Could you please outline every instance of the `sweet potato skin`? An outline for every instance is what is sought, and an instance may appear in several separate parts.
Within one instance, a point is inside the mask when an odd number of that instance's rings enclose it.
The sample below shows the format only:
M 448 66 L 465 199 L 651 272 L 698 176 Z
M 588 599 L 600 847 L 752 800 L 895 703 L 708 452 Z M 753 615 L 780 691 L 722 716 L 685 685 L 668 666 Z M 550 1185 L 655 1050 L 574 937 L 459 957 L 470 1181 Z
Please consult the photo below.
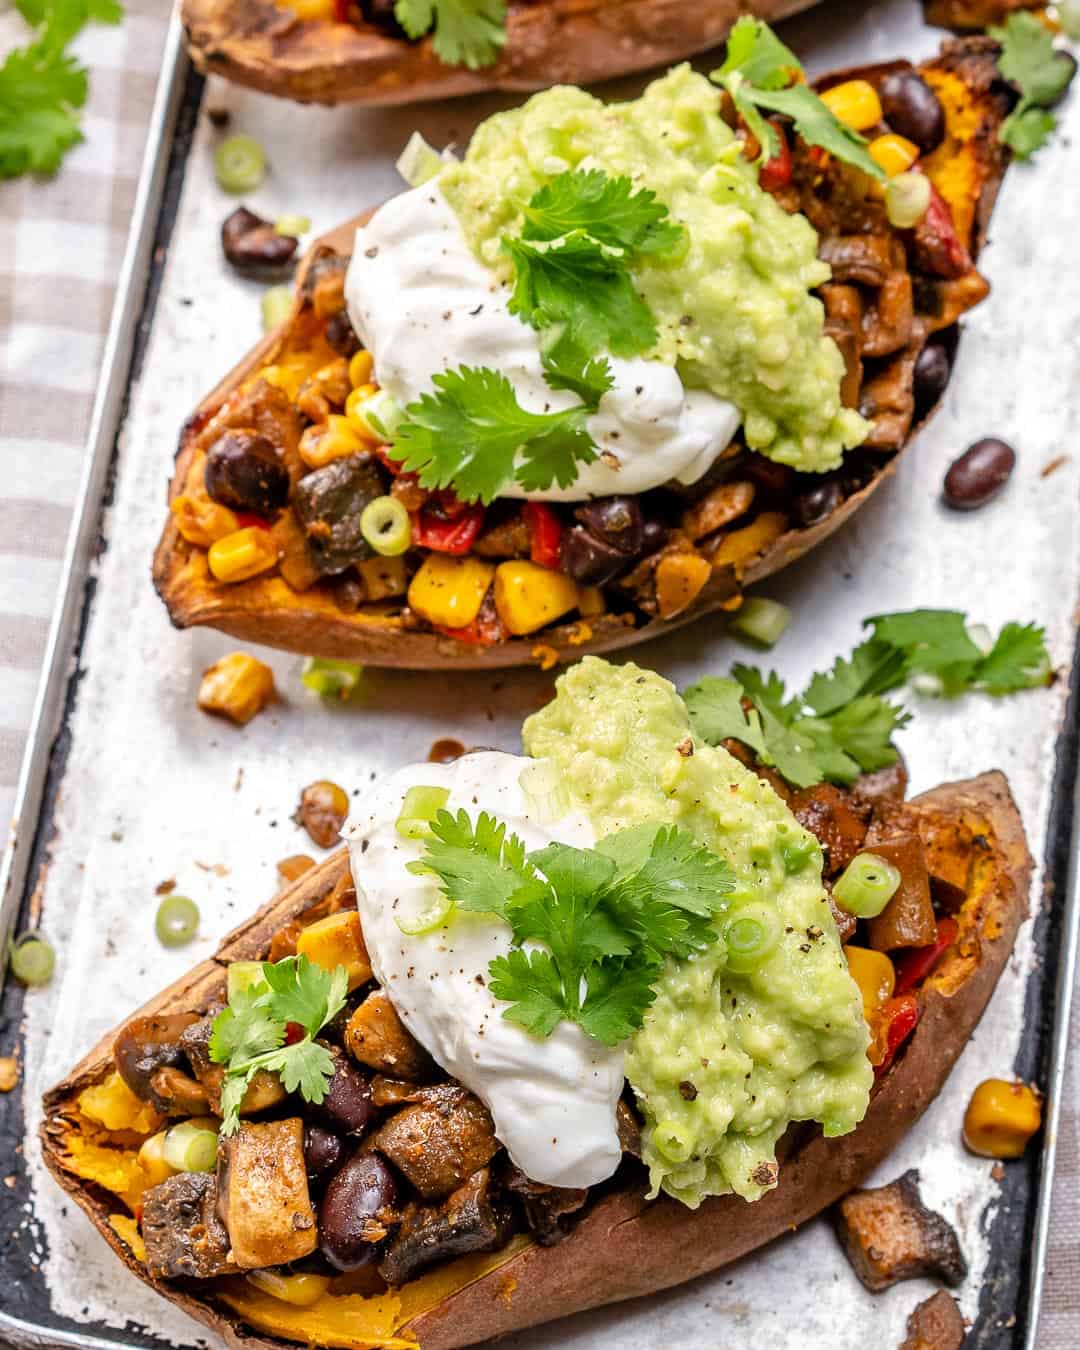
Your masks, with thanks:
M 620 616 L 608 614 L 588 621 L 589 639 L 583 642 L 579 624 L 571 623 L 489 646 L 462 643 L 438 633 L 410 631 L 393 615 L 346 614 L 320 586 L 298 594 L 278 575 L 257 576 L 239 584 L 220 584 L 210 575 L 205 555 L 185 544 L 170 516 L 153 557 L 153 581 L 176 627 L 211 626 L 240 639 L 309 655 L 353 660 L 370 665 L 410 669 L 479 670 L 535 664 L 538 643 L 560 663 L 588 654 L 608 653 L 662 636 L 719 610 L 739 592 L 789 566 L 841 528 L 891 476 L 934 410 L 914 424 L 901 449 L 875 467 L 873 477 L 820 521 L 806 528 L 787 528 L 741 568 L 738 578 L 730 567 L 717 567 L 695 601 L 671 619 L 653 619 L 638 627 L 627 626 Z M 299 322 L 299 301 L 290 321 L 262 341 L 201 403 L 182 434 L 168 499 L 182 494 L 196 463 L 195 442 L 200 431 L 236 389 L 283 350 L 291 324 Z M 980 189 L 972 213 L 970 251 L 977 257 L 1005 167 L 1004 153 L 995 136 L 981 134 L 967 152 L 976 160 Z M 1005 112 L 990 89 L 994 62 L 970 42 L 945 48 L 933 65 L 944 70 L 965 70 L 965 82 L 987 99 L 987 126 Z M 356 228 L 372 216 L 369 210 L 318 239 L 308 254 L 300 280 L 320 257 L 351 254 Z M 855 76 L 877 81 L 910 63 L 898 61 L 837 72 L 818 83 L 822 86 Z M 530 13 L 547 9 L 546 3 L 529 7 Z
M 912 800 L 907 808 L 931 828 L 935 820 L 948 821 L 970 849 L 969 891 L 959 915 L 959 940 L 923 988 L 921 1018 L 912 1037 L 875 1092 L 865 1120 L 852 1135 L 827 1141 L 813 1126 L 794 1126 L 781 1142 L 780 1185 L 753 1206 L 733 1197 L 716 1198 L 692 1212 L 667 1197 L 648 1204 L 640 1191 L 615 1193 L 597 1202 L 559 1247 L 528 1247 L 402 1327 L 399 1333 L 415 1335 L 424 1350 L 450 1350 L 602 1304 L 643 1296 L 724 1266 L 812 1217 L 862 1181 L 915 1122 L 937 1094 L 980 1017 L 1012 949 L 1015 934 L 1025 915 L 1032 864 L 1019 815 L 1003 774 L 995 771 L 964 782 L 947 784 Z M 111 1063 L 112 1032 L 46 1098 L 41 1140 L 47 1166 L 131 1270 L 240 1350 L 281 1350 L 287 1342 L 246 1329 L 240 1316 L 179 1286 L 153 1280 L 109 1224 L 110 1205 L 63 1166 L 64 1109 L 78 1092 L 99 1079 Z M 223 995 L 227 962 L 264 956 L 274 932 L 324 899 L 348 872 L 344 849 L 308 873 L 224 940 L 214 959 L 205 961 L 134 1015 L 208 1008 Z
M 303 22 L 273 0 L 184 0 L 182 14 L 189 50 L 197 68 L 265 92 L 307 102 L 388 105 L 459 96 L 492 90 L 529 91 L 557 83 L 585 84 L 677 61 L 721 43 L 740 14 L 748 13 L 772 22 L 813 6 L 819 0 L 715 0 L 707 5 L 687 5 L 680 0 L 551 0 L 510 6 L 505 47 L 496 65 L 476 70 L 444 65 L 434 54 L 430 37 L 415 43 L 390 36 L 375 27 L 314 21 Z

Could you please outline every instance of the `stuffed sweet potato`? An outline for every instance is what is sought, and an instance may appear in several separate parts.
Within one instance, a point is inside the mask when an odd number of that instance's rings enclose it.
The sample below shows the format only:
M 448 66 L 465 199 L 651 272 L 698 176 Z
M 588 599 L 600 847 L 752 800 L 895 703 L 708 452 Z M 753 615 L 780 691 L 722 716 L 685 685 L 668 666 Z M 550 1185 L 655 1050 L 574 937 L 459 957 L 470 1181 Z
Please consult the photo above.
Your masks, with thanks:
M 638 1121 L 629 1098 L 618 1106 L 623 1163 L 611 1180 L 586 1191 L 534 1184 L 509 1163 L 478 1100 L 441 1074 L 387 1009 L 355 927 L 355 895 L 344 851 L 311 871 L 227 938 L 217 952 L 104 1039 L 46 1099 L 41 1141 L 49 1168 L 132 1272 L 237 1347 L 311 1342 L 348 1349 L 418 1343 L 427 1350 L 448 1350 L 608 1302 L 641 1296 L 719 1268 L 800 1225 L 859 1183 L 930 1105 L 979 1020 L 1025 915 L 1031 864 L 1020 820 L 1003 775 L 993 772 L 903 801 L 903 768 L 846 789 L 809 789 L 788 798 L 799 820 L 818 832 L 826 851 L 825 875 L 835 875 L 850 847 L 905 848 L 904 884 L 929 883 L 936 946 L 890 953 L 897 972 L 895 996 L 884 1001 L 864 987 L 875 1081 L 865 1118 L 853 1134 L 827 1140 L 814 1125 L 792 1125 L 778 1145 L 779 1183 L 753 1204 L 728 1194 L 691 1210 L 670 1197 L 647 1200 Z M 322 1108 L 300 1107 L 271 1080 L 249 1086 L 241 1128 L 219 1152 L 219 1174 L 162 1167 L 159 1142 L 164 1125 L 221 1110 L 221 1071 L 206 1055 L 211 1014 L 222 1007 L 235 963 L 286 957 L 298 950 L 348 966 L 352 1014 L 325 1033 L 353 1096 L 334 1088 Z M 363 1172 L 343 1183 L 363 1221 L 345 1240 L 368 1244 L 375 1264 L 308 1255 L 333 1221 L 324 1168 Z M 876 942 L 865 926 L 839 912 L 852 971 Z M 356 1126 L 360 1103 L 365 1143 L 343 1167 L 341 1112 Z M 260 1161 L 273 1160 L 282 1190 L 268 1210 Z M 303 1183 L 305 1164 L 318 1214 Z
M 585 84 L 678 60 L 721 43 L 738 16 L 750 13 L 771 21 L 809 8 L 817 0 L 724 0 L 698 7 L 658 0 L 595 0 L 587 5 L 567 0 L 514 0 L 505 16 L 505 41 L 499 36 L 501 5 L 475 5 L 476 13 L 492 12 L 494 17 L 479 45 L 450 50 L 435 36 L 412 41 L 394 17 L 394 6 L 381 0 L 296 0 L 186 0 L 181 11 L 190 52 L 197 67 L 265 92 L 306 102 L 392 104 L 458 96 L 489 90 L 525 91 L 556 83 Z

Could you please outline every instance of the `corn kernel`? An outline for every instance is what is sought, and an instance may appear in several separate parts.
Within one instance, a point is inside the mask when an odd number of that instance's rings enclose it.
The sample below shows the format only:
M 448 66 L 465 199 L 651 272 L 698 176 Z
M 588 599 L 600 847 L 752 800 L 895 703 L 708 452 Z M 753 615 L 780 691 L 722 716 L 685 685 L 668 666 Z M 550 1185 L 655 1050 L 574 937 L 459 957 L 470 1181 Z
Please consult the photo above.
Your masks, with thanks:
M 364 383 L 353 388 L 345 402 L 345 414 L 354 433 L 367 445 L 381 443 L 381 439 L 373 429 L 364 416 L 364 408 L 379 391 L 376 386 L 370 383 Z
M 404 556 L 385 557 L 377 555 L 356 564 L 357 571 L 363 581 L 366 601 L 372 602 L 406 594 L 408 581 Z
M 602 589 L 596 586 L 584 586 L 579 588 L 579 610 L 583 618 L 594 618 L 603 615 L 606 611 L 606 605 Z
M 362 349 L 354 354 L 349 362 L 348 373 L 350 384 L 353 389 L 369 384 L 373 373 L 373 357 L 369 351 Z
M 713 568 L 731 567 L 737 578 L 741 576 L 747 564 L 773 544 L 787 528 L 787 518 L 783 513 L 767 511 L 757 516 L 750 524 L 722 535 L 711 557 Z
M 276 0 L 279 8 L 291 10 L 300 21 L 314 20 L 333 20 L 335 16 L 335 9 L 334 0 Z
M 331 414 L 323 424 L 308 427 L 302 435 L 298 446 L 301 459 L 311 469 L 320 469 L 335 459 L 349 456 L 369 448 L 371 442 L 360 438 L 347 416 L 340 414 Z
M 696 553 L 671 553 L 662 557 L 656 568 L 655 580 L 658 611 L 662 619 L 670 619 L 683 611 L 696 599 L 711 576 L 712 569 L 708 560 Z
M 224 536 L 213 543 L 208 552 L 209 569 L 217 581 L 228 583 L 235 583 L 246 580 L 276 565 L 279 557 L 277 543 L 270 531 L 256 526 L 249 526 Z
M 821 96 L 822 100 L 842 123 L 856 131 L 864 131 L 881 122 L 883 114 L 879 97 L 873 86 L 864 80 L 857 79 L 843 82 L 825 91 Z
M 521 636 L 538 630 L 578 606 L 578 586 L 566 575 L 524 560 L 502 562 L 495 572 L 494 597 L 496 609 L 506 628 L 515 636 Z
M 876 1011 L 893 993 L 895 985 L 895 971 L 892 961 L 883 953 L 871 949 L 848 945 L 844 949 L 850 974 L 862 993 L 865 1019 L 869 1022 Z
M 910 169 L 919 157 L 920 151 L 918 146 L 909 140 L 895 133 L 889 133 L 875 138 L 869 143 L 868 153 L 890 178 Z
M 296 949 L 298 955 L 306 955 L 311 962 L 331 971 L 343 965 L 348 972 L 348 988 L 350 992 L 371 980 L 372 970 L 363 937 L 358 913 L 353 909 L 330 915 L 302 929 L 297 939 Z
M 988 1079 L 979 1084 L 972 1095 L 964 1117 L 963 1139 L 967 1148 L 978 1155 L 995 1158 L 1015 1158 L 1022 1155 L 1028 1142 L 1041 1126 L 1041 1100 L 1038 1094 L 1026 1084 L 996 1079 Z
M 237 530 L 238 526 L 235 514 L 228 508 L 213 501 L 208 497 L 181 494 L 172 500 L 170 509 L 179 532 L 186 541 L 203 548 L 208 548 L 217 540 Z
M 495 572 L 494 565 L 472 557 L 458 557 L 442 554 L 430 554 L 413 577 L 408 592 L 409 607 L 430 623 L 452 628 L 465 627 L 476 618 Z
M 272 669 L 246 652 L 236 651 L 222 658 L 209 667 L 203 674 L 198 696 L 198 706 L 205 711 L 227 717 L 241 725 L 246 724 L 275 697 L 275 689 Z

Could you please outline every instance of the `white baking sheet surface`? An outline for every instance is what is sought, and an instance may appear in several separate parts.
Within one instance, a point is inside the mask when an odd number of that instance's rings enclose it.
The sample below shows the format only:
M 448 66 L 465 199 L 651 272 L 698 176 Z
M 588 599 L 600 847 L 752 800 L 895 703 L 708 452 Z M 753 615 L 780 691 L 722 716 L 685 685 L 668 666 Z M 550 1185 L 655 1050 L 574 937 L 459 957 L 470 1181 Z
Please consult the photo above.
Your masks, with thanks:
M 438 736 L 515 749 L 521 718 L 548 695 L 552 677 L 532 670 L 481 677 L 372 673 L 354 706 L 325 708 L 301 687 L 299 659 L 271 654 L 283 702 L 242 731 L 208 718 L 194 707 L 200 672 L 236 643 L 211 632 L 174 632 L 148 579 L 177 434 L 186 415 L 258 336 L 260 288 L 226 273 L 218 242 L 219 223 L 233 206 L 212 180 L 213 131 L 203 116 L 192 152 L 146 360 L 131 403 L 81 673 L 52 861 L 44 886 L 44 927 L 58 948 L 58 977 L 27 1000 L 27 1117 L 31 1140 L 39 1118 L 38 1096 L 126 1012 L 182 973 L 274 890 L 276 860 L 312 847 L 290 819 L 302 784 L 328 776 L 358 794 L 378 771 L 424 755 Z M 1063 667 L 1072 653 L 1078 555 L 1076 390 L 1080 373 L 1080 269 L 1076 264 L 1075 222 L 1080 219 L 1079 100 L 1074 94 L 1064 130 L 1031 166 L 1014 167 L 1001 197 L 982 264 L 995 290 L 969 321 L 946 404 L 894 481 L 831 543 L 767 587 L 794 608 L 795 622 L 768 660 L 796 683 L 855 644 L 867 614 L 919 606 L 957 607 L 986 625 L 1031 618 L 1047 625 L 1053 657 Z M 911 1282 L 873 1298 L 854 1279 L 828 1227 L 821 1221 L 732 1268 L 671 1293 L 517 1337 L 519 1347 L 747 1347 L 768 1344 L 838 1350 L 899 1344 L 907 1314 L 931 1286 Z M 478 119 L 508 101 L 491 99 L 386 112 L 303 109 L 219 85 L 203 105 L 230 109 L 232 130 L 251 132 L 266 144 L 273 173 L 248 204 L 265 215 L 307 214 L 322 231 L 398 189 L 393 161 L 414 126 L 436 143 L 465 140 Z M 882 1169 L 883 1180 L 917 1164 L 927 1200 L 956 1222 L 972 1269 L 960 1295 L 965 1314 L 975 1314 L 985 1259 L 991 1165 L 962 1151 L 958 1127 L 969 1092 L 982 1077 L 1009 1074 L 1019 1038 L 1031 942 L 1026 928 L 990 1008 L 938 1102 Z M 1009 773 L 1037 855 L 1045 838 L 1054 750 L 1067 691 L 1063 680 L 1052 689 L 996 702 L 974 697 L 950 706 L 921 703 L 901 739 L 916 790 L 996 766 Z M 178 1347 L 203 1340 L 201 1329 L 129 1275 L 45 1173 L 31 1145 L 37 1223 L 56 1311 L 76 1319 L 145 1327 Z M 811 12 L 784 30 L 813 69 L 932 51 L 939 35 L 923 27 L 914 0 L 872 4 L 839 35 L 846 3 Z M 1004 496 L 970 517 L 950 514 L 938 502 L 942 472 L 957 452 L 985 433 L 1003 436 L 1018 448 L 1019 465 Z M 635 653 L 680 683 L 750 656 L 708 621 Z M 166 951 L 154 940 L 155 885 L 170 878 L 202 908 L 201 937 L 185 950 Z M 1059 455 L 1067 459 L 1050 477 L 1042 470 Z

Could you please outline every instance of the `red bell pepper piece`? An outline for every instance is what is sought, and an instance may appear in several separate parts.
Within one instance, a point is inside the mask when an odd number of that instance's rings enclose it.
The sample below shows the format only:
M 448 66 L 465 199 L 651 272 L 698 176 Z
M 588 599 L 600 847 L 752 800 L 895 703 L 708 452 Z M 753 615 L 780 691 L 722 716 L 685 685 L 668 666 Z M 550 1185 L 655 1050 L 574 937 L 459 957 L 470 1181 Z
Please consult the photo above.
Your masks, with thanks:
M 432 625 L 436 630 L 444 635 L 472 645 L 487 646 L 496 645 L 506 640 L 510 635 L 495 609 L 489 592 L 477 616 L 469 625 L 459 628 L 452 628 L 440 625 Z
M 484 507 L 477 503 L 468 506 L 454 519 L 446 520 L 427 507 L 412 515 L 412 539 L 414 545 L 436 552 L 460 555 L 468 553 L 481 530 L 484 518 Z
M 875 1077 L 880 1078 L 892 1064 L 900 1048 L 914 1030 L 919 1019 L 920 1011 L 916 995 L 908 993 L 888 1000 L 882 1009 L 882 1014 L 886 1020 L 885 1043 L 885 1052 L 881 1063 L 875 1066 Z
M 348 16 L 349 0 L 334 0 L 334 17 L 336 22 L 340 23 L 344 23 L 348 22 Z
M 954 918 L 944 917 L 937 921 L 937 937 L 933 943 L 924 947 L 909 950 L 894 959 L 896 975 L 894 991 L 895 995 L 903 995 L 922 984 L 936 966 L 945 950 L 955 941 L 959 926 Z
M 919 263 L 928 271 L 945 279 L 954 279 L 968 272 L 973 266 L 972 256 L 958 237 L 951 210 L 932 183 L 930 201 L 925 213 L 914 229 L 914 246 Z
M 527 502 L 522 510 L 530 539 L 530 555 L 533 563 L 554 570 L 560 570 L 563 527 L 559 518 L 552 508 L 541 502 Z
M 299 1023 L 290 1021 L 286 1023 L 285 1040 L 285 1045 L 293 1045 L 304 1039 L 306 1032 L 304 1027 Z
M 271 528 L 270 522 L 261 516 L 248 512 L 235 512 L 238 528 L 256 527 L 261 529 L 268 530 Z
M 764 163 L 759 174 L 759 183 L 762 189 L 772 193 L 790 184 L 792 177 L 792 157 L 786 133 L 781 123 L 773 118 L 768 120 L 777 136 L 779 144 L 778 153 Z
M 375 456 L 383 466 L 395 477 L 401 474 L 401 463 L 391 458 L 388 452 L 390 447 L 383 445 L 374 447 L 373 452 Z

